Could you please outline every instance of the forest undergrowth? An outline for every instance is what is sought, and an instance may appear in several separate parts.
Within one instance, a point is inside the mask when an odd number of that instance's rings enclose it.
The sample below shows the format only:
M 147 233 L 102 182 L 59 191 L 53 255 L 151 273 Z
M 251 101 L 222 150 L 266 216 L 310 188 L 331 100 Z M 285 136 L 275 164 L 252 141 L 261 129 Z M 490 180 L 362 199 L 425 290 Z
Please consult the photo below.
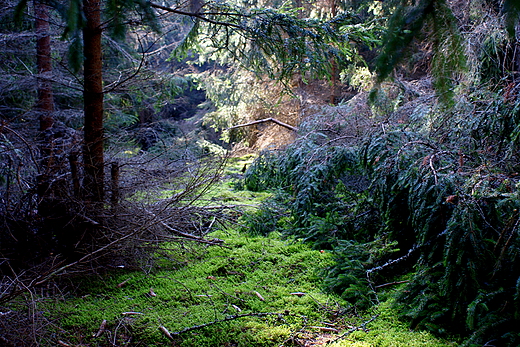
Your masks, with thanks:
M 49 312 L 60 319 L 62 341 L 73 346 L 80 343 L 92 346 L 114 345 L 175 346 L 349 346 L 452 346 L 426 332 L 411 332 L 397 319 L 397 315 L 387 302 L 377 308 L 362 311 L 337 296 L 323 291 L 322 269 L 334 263 L 333 254 L 312 249 L 303 243 L 292 240 L 281 240 L 279 234 L 273 232 L 268 236 L 253 236 L 229 230 L 211 234 L 226 241 L 223 247 L 186 247 L 184 253 L 176 251 L 177 256 L 186 257 L 174 266 L 170 260 L 166 261 L 153 273 L 120 270 L 96 279 L 86 279 L 79 283 L 75 297 L 57 301 Z M 49 308 L 49 303 L 42 305 Z
M 389 92 L 377 95 L 372 107 L 372 126 L 365 127 L 362 135 L 353 134 L 351 118 L 341 112 L 322 114 L 307 119 L 300 127 L 303 131 L 300 137 L 284 151 L 263 153 L 246 174 L 245 185 L 252 190 L 268 189 L 276 193 L 255 214 L 247 216 L 249 228 L 264 236 L 273 231 L 308 242 L 316 249 L 331 250 L 337 262 L 327 268 L 325 286 L 359 308 L 369 308 L 380 303 L 379 292 L 389 286 L 402 285 L 401 289 L 394 292 L 394 308 L 411 329 L 425 329 L 439 336 L 461 336 L 461 346 L 517 346 L 520 342 L 517 326 L 519 322 L 520 275 L 518 267 L 519 218 L 518 173 L 518 129 L 515 125 L 518 103 L 504 103 L 499 94 L 476 92 L 467 98 L 460 97 L 456 106 L 448 110 L 433 102 L 407 103 L 405 87 L 402 98 L 388 111 L 376 114 Z
M 314 249 L 307 243 L 292 237 L 283 237 L 276 231 L 260 236 L 254 229 L 243 229 L 247 224 L 239 220 L 238 224 L 231 224 L 208 235 L 213 240 L 225 240 L 221 245 L 207 245 L 188 241 L 165 244 L 157 251 L 152 267 L 148 262 L 139 269 L 116 265 L 112 270 L 90 276 L 72 277 L 60 285 L 60 290 L 51 295 L 49 289 L 29 292 L 32 298 L 21 297 L 11 302 L 3 314 L 14 317 L 28 311 L 33 320 L 25 332 L 21 327 L 7 335 L 11 341 L 27 342 L 23 335 L 33 336 L 33 344 L 41 346 L 323 346 L 450 346 L 454 344 L 434 337 L 431 333 L 422 331 L 412 332 L 399 319 L 390 294 L 379 292 L 380 304 L 372 307 L 361 307 L 324 288 L 324 269 L 337 267 L 335 252 L 328 249 Z M 251 156 L 240 159 L 230 158 L 225 174 L 226 179 L 209 192 L 207 201 L 238 205 L 246 209 L 245 215 L 251 214 L 271 193 L 258 194 L 245 188 L 240 176 L 245 164 L 251 163 Z M 388 286 L 393 293 L 397 286 Z
M 148 2 L 84 2 L 84 6 L 54 2 L 6 1 L 2 6 L 2 77 L 0 140 L 0 344 L 15 346 L 335 346 L 439 346 L 456 344 L 463 346 L 520 346 L 520 187 L 519 8 L 515 2 L 420 0 L 287 3 L 268 2 L 251 4 L 189 1 L 177 4 L 187 12 Z M 263 150 L 256 159 L 228 158 L 224 152 L 239 149 Z M 97 14 L 103 12 L 107 26 L 102 33 Z M 21 16 L 34 10 L 41 15 Z
M 368 310 L 360 310 L 337 296 L 323 291 L 322 269 L 335 263 L 331 252 L 313 250 L 303 243 L 292 240 L 281 240 L 279 234 L 272 233 L 268 236 L 253 236 L 230 230 L 213 233 L 212 236 L 227 240 L 223 247 L 185 246 L 183 250 L 171 250 L 178 258 L 177 264 L 165 259 L 157 269 L 151 272 L 117 270 L 95 278 L 85 278 L 75 284 L 74 295 L 44 300 L 37 304 L 56 325 L 56 329 L 52 335 L 59 336 L 58 340 L 40 341 L 40 345 L 85 346 L 299 346 L 448 346 L 453 345 L 423 331 L 411 332 L 398 318 L 389 301 Z

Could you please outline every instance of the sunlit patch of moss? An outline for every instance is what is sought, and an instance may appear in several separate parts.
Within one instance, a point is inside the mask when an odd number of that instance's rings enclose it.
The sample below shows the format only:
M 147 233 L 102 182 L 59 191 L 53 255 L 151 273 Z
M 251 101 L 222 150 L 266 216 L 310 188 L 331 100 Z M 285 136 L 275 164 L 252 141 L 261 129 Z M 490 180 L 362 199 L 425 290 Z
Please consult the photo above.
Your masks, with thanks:
M 271 194 L 267 192 L 253 192 L 246 190 L 237 189 L 231 181 L 223 184 L 218 184 L 212 187 L 204 196 L 199 203 L 217 202 L 229 205 L 246 205 L 253 206 L 258 205 L 267 198 L 271 196 Z
M 174 271 L 163 269 L 152 274 L 120 271 L 82 281 L 79 285 L 82 296 L 70 299 L 56 307 L 61 317 L 61 326 L 68 331 L 82 331 L 82 337 L 95 343 L 96 339 L 90 337 L 103 320 L 107 320 L 107 328 L 113 333 L 118 325 L 127 326 L 141 339 L 149 343 L 166 340 L 158 329 L 161 324 L 173 332 L 191 326 L 222 319 L 228 315 L 261 312 L 290 314 L 282 324 L 276 324 L 268 317 L 244 317 L 232 322 L 218 323 L 218 334 L 205 337 L 204 331 L 217 329 L 210 327 L 180 336 L 186 346 L 209 346 L 223 339 L 222 334 L 229 340 L 238 341 L 240 346 L 265 345 L 266 341 L 280 341 L 292 331 L 301 328 L 303 315 L 316 322 L 327 313 L 323 310 L 331 299 L 321 292 L 318 270 L 334 261 L 331 256 L 310 249 L 306 245 L 279 240 L 278 235 L 267 237 L 245 237 L 234 232 L 220 232 L 215 237 L 226 239 L 227 248 L 198 246 L 206 252 L 203 258 Z M 304 292 L 306 296 L 298 297 L 292 292 Z M 211 338 L 211 342 L 204 342 L 205 338 Z
M 393 300 L 389 299 L 379 305 L 372 314 L 378 317 L 366 325 L 366 331 L 361 330 L 355 331 L 348 335 L 348 340 L 339 341 L 335 344 L 330 345 L 336 347 L 370 346 L 385 347 L 411 346 L 412 347 L 442 347 L 457 346 L 456 342 L 440 339 L 425 331 L 411 331 L 406 323 L 399 320 L 397 312 L 393 306 Z
M 121 152 L 121 156 L 124 158 L 130 158 L 137 155 L 139 153 L 140 149 L 141 148 L 136 147 L 134 148 L 127 149 Z
M 205 194 L 200 203 L 214 202 L 216 201 L 228 205 L 242 205 L 245 207 L 258 205 L 273 194 L 266 192 L 253 192 L 243 188 L 241 181 L 242 175 L 250 164 L 251 164 L 257 156 L 253 154 L 249 154 L 241 157 L 232 157 L 228 158 L 223 172 L 224 180 L 212 186 L 210 190 Z
M 254 160 L 257 156 L 256 154 L 249 154 L 244 156 L 236 157 L 230 157 L 227 161 L 225 172 L 227 174 L 239 173 L 243 173 L 247 168 Z
M 334 260 L 332 253 L 313 250 L 306 245 L 292 240 L 282 240 L 274 232 L 266 237 L 239 234 L 235 231 L 218 231 L 211 236 L 226 240 L 225 247 L 197 245 L 192 248 L 194 256 L 182 266 L 164 263 L 162 267 L 153 273 L 120 270 L 100 276 L 81 280 L 76 286 L 78 295 L 48 309 L 59 318 L 60 326 L 68 334 L 60 333 L 61 339 L 74 344 L 87 344 L 91 346 L 104 346 L 115 340 L 122 345 L 126 339 L 148 346 L 171 346 L 172 342 L 158 329 L 161 325 L 172 334 L 186 328 L 222 320 L 235 315 L 252 315 L 217 323 L 173 336 L 176 346 L 278 346 L 290 338 L 299 336 L 301 330 L 308 331 L 310 326 L 323 326 L 325 321 L 335 324 L 341 334 L 350 325 L 360 326 L 364 319 L 347 312 L 354 312 L 348 303 L 335 296 L 323 292 L 320 270 L 332 264 Z M 421 332 L 409 332 L 405 325 L 397 320 L 390 304 L 382 304 L 378 310 L 379 317 L 368 325 L 368 332 L 356 331 L 331 346 L 419 346 L 438 347 L 450 345 Z M 106 330 L 101 336 L 94 338 L 103 319 L 107 321 Z M 273 313 L 266 316 L 254 316 L 258 313 Z

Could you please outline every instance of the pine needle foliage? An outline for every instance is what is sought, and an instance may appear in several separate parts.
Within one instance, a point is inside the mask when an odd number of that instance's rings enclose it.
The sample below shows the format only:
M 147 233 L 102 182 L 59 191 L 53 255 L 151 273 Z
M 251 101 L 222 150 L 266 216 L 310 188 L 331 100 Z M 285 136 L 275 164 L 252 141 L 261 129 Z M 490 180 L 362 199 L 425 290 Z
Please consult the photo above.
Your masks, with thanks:
M 326 20 L 315 18 L 299 18 L 299 9 L 285 5 L 275 8 L 264 7 L 258 8 L 235 7 L 228 3 L 210 2 L 205 5 L 204 10 L 196 19 L 190 33 L 183 42 L 173 53 L 174 58 L 183 59 L 194 50 L 206 56 L 211 55 L 221 63 L 238 62 L 243 68 L 274 79 L 288 81 L 296 72 L 307 78 L 330 77 L 332 57 L 339 64 L 343 66 L 358 56 L 356 45 L 362 44 L 372 48 L 379 43 L 378 34 L 380 27 L 375 23 L 362 23 L 360 19 L 351 12 L 342 12 L 332 19 Z
M 503 3 L 503 11 L 505 14 L 505 22 L 507 31 L 510 37 L 514 37 L 516 32 L 516 26 L 520 18 L 520 2 L 516 0 L 505 0 Z
M 455 95 L 454 90 L 460 74 L 466 71 L 466 59 L 463 39 L 458 29 L 457 20 L 446 2 L 442 1 L 435 1 L 434 5 L 435 11 L 432 17 L 432 25 L 434 37 L 433 47 L 434 53 L 431 64 L 431 71 L 434 82 L 435 89 L 440 102 L 449 107 L 454 105 L 454 99 Z
M 393 70 L 400 61 L 412 41 L 419 33 L 423 27 L 427 19 L 428 15 L 434 11 L 433 0 L 420 0 L 416 6 L 408 6 L 407 1 L 403 0 L 397 7 L 394 13 L 390 19 L 384 40 L 385 44 L 377 62 L 378 76 L 381 81 L 390 76 Z
M 380 169 L 388 174 L 377 196 L 394 197 L 382 202 L 383 210 L 390 211 L 391 218 L 384 218 L 392 224 L 389 232 L 402 231 L 390 236 L 399 242 L 400 248 L 405 245 L 416 260 L 416 271 L 414 277 L 397 297 L 403 313 L 410 318 L 412 327 L 426 328 L 438 333 L 449 331 L 471 335 L 471 340 L 483 342 L 491 335 L 500 339 L 515 321 L 516 309 L 511 306 L 510 320 L 503 318 L 508 316 L 504 310 L 515 296 L 516 282 L 519 274 L 515 267 L 516 251 L 510 256 L 503 257 L 498 254 L 503 233 L 507 233 L 510 242 L 516 237 L 509 233 L 516 222 L 518 199 L 517 193 L 503 194 L 490 187 L 478 191 L 458 172 L 456 154 L 437 147 L 437 145 L 402 134 L 394 134 L 385 142 L 386 152 L 393 155 L 383 161 L 379 153 L 379 161 L 374 167 L 376 174 Z M 388 146 L 388 140 L 395 143 L 395 137 L 401 138 L 401 146 Z M 508 259 L 509 266 L 502 268 L 502 259 Z M 500 321 L 489 317 L 498 315 L 502 312 Z
M 419 37 L 422 32 L 426 31 L 431 32 L 432 47 L 434 54 L 430 67 L 436 92 L 440 102 L 449 107 L 454 106 L 454 94 L 453 89 L 457 83 L 459 75 L 466 70 L 466 60 L 462 37 L 459 31 L 457 20 L 448 4 L 445 0 L 421 0 L 414 4 L 406 0 L 402 0 L 394 12 L 388 24 L 383 42 L 385 43 L 376 63 L 379 84 L 392 75 L 393 71 L 407 54 L 413 41 Z

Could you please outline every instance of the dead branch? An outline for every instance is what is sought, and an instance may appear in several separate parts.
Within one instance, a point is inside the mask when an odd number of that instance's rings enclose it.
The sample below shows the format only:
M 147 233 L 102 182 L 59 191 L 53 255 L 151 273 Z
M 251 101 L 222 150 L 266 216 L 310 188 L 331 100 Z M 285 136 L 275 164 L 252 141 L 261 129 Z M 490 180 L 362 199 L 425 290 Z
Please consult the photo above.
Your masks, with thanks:
M 298 128 L 285 123 L 278 120 L 274 118 L 267 118 L 265 119 L 257 120 L 252 122 L 241 124 L 236 125 L 231 127 L 225 130 L 237 129 L 235 128 L 237 128 L 249 126 L 271 121 L 279 125 L 295 132 L 297 132 Z
M 4 129 L 12 133 L 13 134 L 23 142 L 27 147 L 32 161 L 36 164 L 35 167 L 39 175 L 40 173 L 40 168 L 36 159 L 35 155 L 33 151 L 33 148 L 24 137 L 17 132 L 13 129 L 9 127 L 4 123 L 1 124 L 0 132 L 1 134 L 1 130 Z
M 173 336 L 171 334 L 168 330 L 168 329 L 163 326 L 159 326 L 159 330 L 170 340 L 173 340 Z
M 405 280 L 403 281 L 398 281 L 387 283 L 386 283 L 379 285 L 378 285 L 373 288 L 377 288 L 376 289 L 385 287 L 399 284 L 407 283 L 410 281 Z
M 233 315 L 227 316 L 224 318 L 213 321 L 199 325 L 191 326 L 193 327 L 188 327 L 176 332 L 170 333 L 170 335 L 179 335 L 183 333 L 203 328 L 219 323 L 225 322 L 241 318 L 248 317 L 259 317 L 276 316 L 280 317 L 285 316 L 296 316 L 300 317 L 300 316 L 286 312 L 282 313 L 268 312 L 264 313 L 260 312 L 261 313 L 250 313 Z M 164 332 L 162 325 L 159 329 Z
M 182 232 L 172 227 L 161 220 L 158 220 L 158 223 L 171 232 L 184 238 L 197 241 L 203 243 L 216 244 L 220 244 L 224 242 L 223 240 L 217 239 L 208 240 L 202 237 Z M 156 217 L 156 215 L 150 211 L 146 211 L 150 214 L 155 217 Z
M 263 297 L 259 292 L 255 291 L 252 293 L 255 294 L 261 301 L 265 301 L 265 297 L 264 299 Z
M 366 326 L 370 323 L 377 319 L 379 316 L 379 314 L 377 314 L 373 316 L 368 320 L 364 321 L 361 325 L 352 327 L 348 330 L 340 335 L 338 337 L 331 341 L 327 342 L 327 344 L 332 344 L 340 340 L 345 338 L 349 335 L 356 331 L 365 331 L 366 333 L 367 329 Z
M 121 184 L 122 196 L 131 193 L 139 188 L 150 193 L 150 201 L 123 201 L 109 214 L 102 214 L 88 210 L 72 189 L 64 193 L 63 197 L 70 209 L 70 214 L 74 216 L 69 223 L 81 223 L 99 231 L 101 237 L 87 249 L 74 245 L 84 252 L 78 259 L 56 262 L 57 257 L 51 263 L 30 272 L 24 271 L 12 270 L 15 277 L 10 282 L 0 283 L 0 304 L 8 302 L 18 296 L 63 275 L 71 275 L 75 272 L 92 271 L 92 266 L 85 266 L 99 259 L 110 262 L 109 267 L 115 260 L 118 264 L 127 260 L 131 262 L 135 262 L 135 257 L 122 255 L 124 250 L 153 258 L 154 251 L 162 247 L 164 241 L 174 241 L 185 246 L 187 241 L 222 246 L 225 241 L 204 236 L 225 216 L 220 213 L 231 206 L 212 206 L 208 208 L 193 205 L 219 177 L 224 161 L 219 161 L 218 166 L 206 165 L 179 168 L 175 166 L 171 169 L 161 161 L 161 169 L 168 174 L 163 177 L 134 177 L 130 171 L 118 179 L 129 179 Z M 177 177 L 182 176 L 190 178 L 183 190 L 171 198 L 157 201 L 155 190 L 150 189 L 151 183 L 155 186 L 161 186 L 172 179 L 172 176 Z M 0 127 L 0 131 L 13 132 L 2 123 Z M 18 137 L 19 133 L 12 133 Z
M 93 337 L 96 338 L 100 337 L 104 332 L 106 329 L 107 321 L 105 318 L 100 325 L 99 329 L 98 329 L 97 333 L 93 334 Z
M 311 326 L 308 328 L 315 329 L 326 332 L 338 332 L 338 329 L 337 329 L 330 327 Z
M 78 260 L 67 264 L 62 266 L 58 268 L 55 267 L 48 272 L 39 276 L 35 278 L 27 285 L 22 285 L 26 288 L 23 288 L 0 298 L 0 303 L 6 302 L 16 296 L 29 289 L 40 285 L 47 282 L 58 275 L 62 274 L 68 269 L 83 263 L 94 258 L 94 256 L 110 248 L 126 239 L 136 235 L 140 230 L 134 230 L 133 232 L 115 240 L 104 246 L 99 248 L 96 250 L 87 254 Z
M 240 30 L 244 30 L 244 27 L 231 23 L 218 21 L 209 18 L 205 15 L 211 15 L 211 13 L 198 13 L 188 12 L 154 3 L 150 3 L 151 7 L 162 10 L 166 12 L 177 14 L 185 16 L 197 18 L 201 20 L 212 24 L 221 25 L 225 27 L 229 27 L 234 28 Z M 226 13 L 226 15 L 232 15 L 245 17 L 247 16 L 236 13 Z

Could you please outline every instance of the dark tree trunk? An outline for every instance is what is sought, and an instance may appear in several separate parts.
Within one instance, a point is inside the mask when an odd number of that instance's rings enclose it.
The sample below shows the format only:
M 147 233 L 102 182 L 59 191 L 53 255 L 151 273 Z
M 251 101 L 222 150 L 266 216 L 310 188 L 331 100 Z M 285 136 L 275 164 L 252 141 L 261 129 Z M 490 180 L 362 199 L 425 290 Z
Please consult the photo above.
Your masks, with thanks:
M 84 175 L 83 187 L 86 201 L 99 202 L 103 201 L 104 195 L 104 152 L 103 145 L 104 141 L 103 122 L 103 98 L 102 75 L 102 52 L 101 39 L 102 35 L 101 20 L 101 4 L 100 0 L 83 0 L 83 8 L 86 20 L 86 25 L 83 30 L 84 48 L 84 143 L 83 152 Z
M 49 7 L 41 0 L 34 0 L 35 27 L 36 33 L 36 57 L 38 85 L 37 90 L 38 97 L 36 107 L 39 117 L 39 127 L 40 133 L 38 138 L 40 154 L 40 170 L 37 180 L 38 214 L 42 223 L 41 228 L 37 234 L 28 236 L 26 244 L 20 245 L 19 251 L 21 255 L 27 252 L 37 257 L 45 257 L 49 252 L 56 251 L 58 245 L 55 238 L 56 232 L 66 225 L 66 209 L 62 197 L 66 190 L 64 189 L 66 185 L 63 180 L 57 179 L 62 168 L 59 160 L 60 148 L 55 147 L 54 136 L 52 129 L 54 124 L 54 104 L 53 89 L 51 80 L 52 74 L 51 41 L 49 19 Z
M 54 122 L 53 114 L 54 110 L 54 103 L 52 85 L 49 78 L 52 71 L 51 46 L 49 28 L 49 10 L 47 5 L 37 0 L 34 1 L 34 8 L 36 21 L 35 23 L 37 39 L 36 47 L 37 51 L 37 67 L 39 76 L 38 91 L 38 103 L 37 107 L 40 113 L 40 131 L 44 131 L 51 128 Z
M 39 199 L 39 214 L 45 217 L 51 212 L 52 208 L 50 185 L 55 169 L 52 160 L 52 140 L 49 136 L 45 136 L 44 132 L 52 128 L 54 121 L 53 115 L 54 109 L 54 103 L 52 87 L 50 80 L 50 76 L 52 72 L 51 49 L 49 27 L 49 9 L 47 5 L 38 0 L 34 0 L 34 5 L 36 38 L 37 36 L 36 47 L 38 78 L 38 98 L 36 108 L 39 113 L 39 128 L 41 135 L 39 140 L 40 144 L 41 160 L 41 171 L 37 178 L 37 191 Z
M 333 105 L 337 104 L 339 96 L 338 93 L 338 66 L 337 62 L 335 58 L 331 58 L 331 88 L 330 103 Z M 331 16 L 334 17 L 337 15 L 337 5 L 336 0 L 330 0 L 330 6 Z

